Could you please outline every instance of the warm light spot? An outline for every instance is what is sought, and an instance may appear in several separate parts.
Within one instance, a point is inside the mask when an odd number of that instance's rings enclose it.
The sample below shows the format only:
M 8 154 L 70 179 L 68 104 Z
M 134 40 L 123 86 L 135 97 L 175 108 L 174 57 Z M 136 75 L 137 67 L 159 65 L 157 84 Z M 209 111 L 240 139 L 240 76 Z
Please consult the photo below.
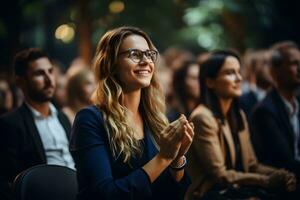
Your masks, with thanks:
M 75 30 L 74 29 L 71 25 L 67 24 L 62 24 L 64 25 L 61 25 L 56 29 L 55 34 L 56 39 L 58 39 L 62 40 L 62 42 L 66 43 L 70 43 L 74 38 L 75 34 Z
M 124 3 L 121 1 L 112 1 L 109 5 L 109 9 L 111 13 L 119 13 L 123 11 L 125 7 Z

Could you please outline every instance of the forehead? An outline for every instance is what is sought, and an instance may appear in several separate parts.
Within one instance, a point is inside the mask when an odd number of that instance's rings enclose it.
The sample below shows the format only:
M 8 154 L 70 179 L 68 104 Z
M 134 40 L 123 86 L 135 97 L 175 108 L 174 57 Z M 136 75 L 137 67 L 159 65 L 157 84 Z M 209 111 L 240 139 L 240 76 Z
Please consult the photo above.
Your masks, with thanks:
M 190 75 L 191 74 L 198 74 L 199 70 L 199 68 L 197 64 L 191 64 L 188 69 L 188 72 L 186 72 Z
M 236 70 L 240 69 L 240 64 L 237 58 L 236 58 L 232 56 L 228 56 L 225 60 L 223 65 L 220 71 L 226 70 L 229 69 L 238 69 Z
M 122 51 L 124 51 L 130 49 L 138 49 L 144 51 L 149 49 L 149 46 L 145 38 L 139 35 L 130 35 L 126 37 L 121 44 L 120 49 Z
M 286 53 L 288 59 L 300 59 L 300 53 L 298 49 L 294 48 L 291 48 L 287 50 Z
M 28 66 L 28 71 L 45 70 L 47 70 L 53 67 L 50 61 L 47 57 L 42 57 L 40 58 L 39 58 L 35 60 L 30 62 Z

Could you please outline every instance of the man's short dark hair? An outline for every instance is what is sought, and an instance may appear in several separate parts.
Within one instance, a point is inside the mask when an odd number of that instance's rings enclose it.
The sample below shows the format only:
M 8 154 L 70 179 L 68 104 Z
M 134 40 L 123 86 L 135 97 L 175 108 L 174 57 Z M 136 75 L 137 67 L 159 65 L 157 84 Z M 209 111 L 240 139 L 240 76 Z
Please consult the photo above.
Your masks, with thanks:
M 271 48 L 271 53 L 272 51 L 271 58 L 271 65 L 273 69 L 277 68 L 283 65 L 286 60 L 288 57 L 288 53 L 287 53 L 289 49 L 298 49 L 298 48 L 297 44 L 291 41 L 283 41 L 281 42 L 275 43 Z
M 30 48 L 20 51 L 19 54 L 18 52 L 14 58 L 14 72 L 16 76 L 24 76 L 26 73 L 30 62 L 34 61 L 40 58 L 45 57 L 49 58 L 49 56 L 39 48 Z

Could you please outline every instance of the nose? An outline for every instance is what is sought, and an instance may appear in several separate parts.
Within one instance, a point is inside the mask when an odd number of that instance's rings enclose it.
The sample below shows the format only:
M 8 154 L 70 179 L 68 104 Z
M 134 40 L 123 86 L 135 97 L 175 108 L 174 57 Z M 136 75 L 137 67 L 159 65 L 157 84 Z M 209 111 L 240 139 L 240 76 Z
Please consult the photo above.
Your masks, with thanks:
M 237 74 L 236 72 L 236 80 L 239 82 L 241 82 L 243 79 L 242 75 L 238 72 Z
M 148 63 L 152 62 L 151 58 L 149 58 L 146 56 L 146 52 L 143 52 L 141 58 L 140 59 L 140 63 Z
M 45 78 L 45 82 L 48 84 L 46 85 L 53 84 L 52 82 L 55 81 L 53 79 L 54 77 L 51 72 L 46 72 L 44 76 Z

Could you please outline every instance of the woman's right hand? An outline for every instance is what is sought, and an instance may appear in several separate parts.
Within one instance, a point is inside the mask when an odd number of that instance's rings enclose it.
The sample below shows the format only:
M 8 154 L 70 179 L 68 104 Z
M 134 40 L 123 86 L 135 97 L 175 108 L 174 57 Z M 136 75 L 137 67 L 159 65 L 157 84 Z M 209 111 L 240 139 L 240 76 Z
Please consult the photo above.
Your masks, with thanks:
M 270 175 L 268 179 L 268 184 L 269 188 L 274 189 L 286 188 L 284 189 L 287 191 L 294 191 L 296 187 L 296 180 L 295 175 L 283 169 L 278 169 L 280 170 L 277 170 Z
M 160 149 L 159 155 L 163 158 L 173 160 L 176 158 L 178 153 L 181 146 L 181 141 L 183 136 L 184 130 L 184 124 L 188 123 L 187 122 L 187 120 L 183 115 L 176 120 L 168 125 L 162 132 L 159 143 Z

